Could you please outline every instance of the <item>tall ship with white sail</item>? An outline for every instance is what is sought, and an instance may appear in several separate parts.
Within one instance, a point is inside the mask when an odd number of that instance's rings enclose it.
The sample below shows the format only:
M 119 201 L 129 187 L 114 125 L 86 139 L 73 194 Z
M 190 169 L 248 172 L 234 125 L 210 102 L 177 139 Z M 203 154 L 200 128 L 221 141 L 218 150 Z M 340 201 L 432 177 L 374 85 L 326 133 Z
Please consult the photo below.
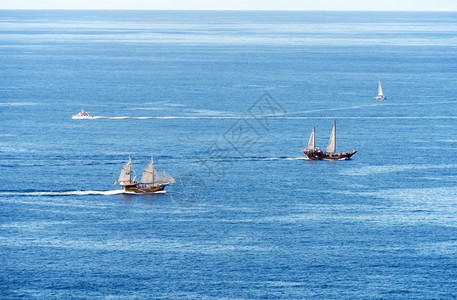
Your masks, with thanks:
M 378 86 L 378 95 L 374 98 L 377 100 L 381 101 L 385 99 L 386 99 L 386 97 L 383 93 L 381 82 L 379 79 Z
M 148 165 L 143 171 L 141 179 L 139 182 L 135 181 L 136 177 L 135 175 L 132 179 L 132 162 L 130 157 L 129 161 L 122 167 L 118 181 L 116 183 L 120 184 L 124 191 L 128 192 L 141 194 L 150 193 L 161 191 L 168 185 L 177 181 L 164 170 L 162 174 L 154 168 L 153 157 Z
M 336 119 L 334 119 L 333 127 L 328 144 L 325 151 L 315 147 L 315 128 L 314 126 L 309 140 L 306 148 L 302 150 L 307 159 L 314 160 L 346 160 L 351 158 L 357 151 L 354 150 L 349 152 L 346 151 L 342 152 L 336 152 Z

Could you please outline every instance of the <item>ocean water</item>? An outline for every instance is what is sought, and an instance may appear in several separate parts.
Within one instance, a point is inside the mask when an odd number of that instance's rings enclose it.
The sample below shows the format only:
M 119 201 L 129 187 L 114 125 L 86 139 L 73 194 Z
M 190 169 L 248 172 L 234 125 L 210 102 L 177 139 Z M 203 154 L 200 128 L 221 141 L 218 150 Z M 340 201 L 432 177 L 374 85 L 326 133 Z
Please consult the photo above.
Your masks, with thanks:
M 159 298 L 239 299 L 260 298 L 306 299 L 313 298 L 371 298 L 420 299 L 457 297 L 457 92 L 457 13 L 360 12 L 44 11 L 0 11 L 0 299 L 91 298 L 126 299 Z M 162 193 L 141 196 L 124 194 L 113 184 L 130 155 L 138 177 L 152 155 L 158 169 L 166 171 L 178 180 Z M 300 150 L 305 147 L 312 128 L 316 124 L 316 144 L 325 148 L 334 118 L 337 122 L 337 150 L 358 150 L 351 161 L 305 161 Z M 97 118 L 90 120 L 71 120 L 71 116 L 84 108 Z M 380 79 L 387 99 L 381 102 L 374 100 Z

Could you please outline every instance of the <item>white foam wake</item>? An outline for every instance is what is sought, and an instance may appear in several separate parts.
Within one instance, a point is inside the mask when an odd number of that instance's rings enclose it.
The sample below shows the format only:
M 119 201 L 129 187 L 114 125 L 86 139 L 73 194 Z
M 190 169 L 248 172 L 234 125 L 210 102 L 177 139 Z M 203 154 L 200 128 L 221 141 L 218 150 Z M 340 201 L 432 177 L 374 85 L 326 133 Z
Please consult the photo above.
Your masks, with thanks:
M 263 160 L 303 160 L 307 158 L 303 156 L 304 157 L 267 157 L 261 159 Z
M 83 191 L 80 190 L 76 191 L 66 191 L 56 192 L 52 191 L 22 192 L 0 192 L 0 196 L 61 196 L 82 195 L 82 196 L 89 195 L 104 195 L 106 196 L 122 194 L 136 194 L 131 192 L 126 192 L 122 190 L 118 190 L 98 191 L 93 190 Z M 162 194 L 166 193 L 166 191 L 158 191 L 157 194 Z
M 93 119 L 109 119 L 113 120 L 134 119 L 141 120 L 158 119 L 237 119 L 241 117 L 242 116 L 139 116 L 135 117 L 131 116 L 93 116 L 92 120 Z
M 285 159 L 287 160 L 307 160 L 307 157 L 303 156 L 301 157 L 291 157 Z

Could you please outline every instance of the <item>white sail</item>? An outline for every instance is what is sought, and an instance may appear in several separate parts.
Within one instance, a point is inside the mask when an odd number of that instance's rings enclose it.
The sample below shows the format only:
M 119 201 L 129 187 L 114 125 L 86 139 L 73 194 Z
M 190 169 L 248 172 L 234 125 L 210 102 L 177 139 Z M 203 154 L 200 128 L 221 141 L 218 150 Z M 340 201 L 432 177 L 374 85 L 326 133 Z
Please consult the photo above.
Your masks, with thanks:
M 325 152 L 330 154 L 336 152 L 336 118 L 334 121 L 333 127 L 329 141 L 327 146 Z
M 384 96 L 383 93 L 380 79 L 379 81 L 378 86 L 378 97 L 380 97 Z
M 173 177 L 164 170 L 163 173 L 165 178 L 167 182 L 171 183 L 175 183 L 176 181 Z
M 122 167 L 118 181 L 121 182 L 131 181 L 131 160 L 129 157 L 129 161 Z
M 161 173 L 154 169 L 154 175 L 156 184 L 157 183 L 167 183 L 167 180 L 166 179 Z
M 314 150 L 315 148 L 315 126 L 313 126 L 313 129 L 309 139 L 307 147 L 306 146 L 305 150 Z
M 154 163 L 152 158 L 151 157 L 151 161 L 149 164 L 143 171 L 140 183 L 145 184 L 153 184 L 154 182 Z

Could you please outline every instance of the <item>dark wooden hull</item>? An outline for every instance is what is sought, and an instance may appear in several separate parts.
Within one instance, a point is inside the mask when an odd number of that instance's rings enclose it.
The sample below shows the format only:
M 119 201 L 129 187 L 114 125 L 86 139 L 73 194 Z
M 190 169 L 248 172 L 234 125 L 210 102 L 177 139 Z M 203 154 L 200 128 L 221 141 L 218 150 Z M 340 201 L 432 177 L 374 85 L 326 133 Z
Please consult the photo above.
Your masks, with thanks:
M 318 149 L 314 150 L 302 150 L 307 159 L 312 160 L 320 160 L 324 159 L 324 154 L 322 150 Z
M 329 160 L 347 160 L 351 158 L 357 151 L 354 151 L 350 152 L 346 152 L 329 154 L 325 154 L 324 158 L 322 159 Z
M 134 185 L 128 185 L 122 186 L 123 190 L 130 193 L 144 194 L 153 193 L 164 190 L 165 186 L 169 184 L 164 184 L 144 185 L 136 184 Z
M 312 160 L 347 160 L 351 158 L 357 151 L 348 152 L 336 153 L 328 154 L 323 152 L 323 151 L 319 149 L 317 150 L 309 150 L 305 151 L 305 149 L 303 152 L 307 159 Z

